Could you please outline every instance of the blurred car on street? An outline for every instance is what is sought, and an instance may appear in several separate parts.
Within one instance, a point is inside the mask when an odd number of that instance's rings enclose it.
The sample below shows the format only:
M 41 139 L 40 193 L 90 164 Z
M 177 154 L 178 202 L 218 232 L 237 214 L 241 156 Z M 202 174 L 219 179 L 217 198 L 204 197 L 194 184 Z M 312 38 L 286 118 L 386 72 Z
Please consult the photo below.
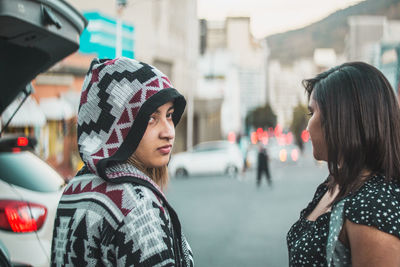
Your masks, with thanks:
M 33 138 L 22 136 L 3 136 L 4 131 L 7 127 L 9 121 L 1 125 L 0 134 L 0 238 L 14 266 L 49 266 L 52 235 L 56 209 L 64 186 L 64 179 L 46 163 L 34 154 L 33 149 L 35 143 Z M 47 70 L 56 63 L 79 49 L 79 37 L 87 23 L 84 17 L 76 10 L 66 2 L 62 0 L 0 0 L 0 94 L 0 116 L 15 98 L 21 100 L 14 114 L 32 92 L 31 82 L 38 74 Z
M 243 157 L 238 145 L 235 143 L 231 143 L 228 141 L 212 141 L 200 143 L 192 148 L 193 150 L 172 155 L 168 168 L 171 175 L 177 177 L 186 177 L 196 175 L 223 174 L 231 176 L 237 175 L 243 168 L 243 164 L 244 162 Z

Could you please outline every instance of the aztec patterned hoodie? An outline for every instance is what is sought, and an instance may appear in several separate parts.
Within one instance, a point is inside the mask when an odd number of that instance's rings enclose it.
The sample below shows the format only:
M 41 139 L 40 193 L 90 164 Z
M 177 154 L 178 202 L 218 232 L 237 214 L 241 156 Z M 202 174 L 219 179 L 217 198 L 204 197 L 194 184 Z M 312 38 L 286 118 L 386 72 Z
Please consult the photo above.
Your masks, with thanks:
M 145 132 L 150 115 L 162 105 L 170 101 L 174 101 L 173 123 L 178 124 L 186 104 L 185 99 L 175 90 L 167 77 L 154 67 L 134 60 L 122 57 L 115 59 L 94 59 L 84 81 L 78 115 L 78 148 L 85 166 L 70 182 L 65 189 L 58 206 L 53 235 L 51 258 L 51 266 L 193 266 L 192 252 L 182 232 L 179 220 L 175 212 L 168 203 L 161 189 L 146 175 L 127 162 L 128 158 L 133 154 Z

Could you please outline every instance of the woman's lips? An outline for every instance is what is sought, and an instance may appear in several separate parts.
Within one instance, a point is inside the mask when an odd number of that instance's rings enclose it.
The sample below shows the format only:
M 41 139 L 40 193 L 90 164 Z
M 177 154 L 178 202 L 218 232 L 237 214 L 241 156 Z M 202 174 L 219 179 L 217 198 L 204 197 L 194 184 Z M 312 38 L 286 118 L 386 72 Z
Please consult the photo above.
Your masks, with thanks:
M 169 154 L 172 148 L 172 145 L 166 145 L 168 146 L 164 146 L 157 149 L 159 150 L 161 154 Z

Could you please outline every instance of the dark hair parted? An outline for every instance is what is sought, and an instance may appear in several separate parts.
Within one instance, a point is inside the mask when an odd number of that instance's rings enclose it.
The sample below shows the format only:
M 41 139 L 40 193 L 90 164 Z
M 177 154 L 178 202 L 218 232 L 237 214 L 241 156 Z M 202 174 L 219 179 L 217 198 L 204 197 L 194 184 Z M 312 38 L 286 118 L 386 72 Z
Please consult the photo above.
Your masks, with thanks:
M 360 62 L 349 62 L 333 68 L 316 76 L 315 78 L 304 80 L 303 84 L 310 99 L 311 93 L 321 112 L 321 122 L 327 146 L 328 156 L 328 169 L 333 180 L 330 184 L 330 190 L 334 184 L 339 184 L 340 192 L 334 201 L 341 199 L 361 186 L 364 181 L 363 172 L 367 171 L 372 174 L 381 173 L 388 179 L 400 183 L 400 114 L 399 105 L 392 87 L 382 73 L 373 66 Z

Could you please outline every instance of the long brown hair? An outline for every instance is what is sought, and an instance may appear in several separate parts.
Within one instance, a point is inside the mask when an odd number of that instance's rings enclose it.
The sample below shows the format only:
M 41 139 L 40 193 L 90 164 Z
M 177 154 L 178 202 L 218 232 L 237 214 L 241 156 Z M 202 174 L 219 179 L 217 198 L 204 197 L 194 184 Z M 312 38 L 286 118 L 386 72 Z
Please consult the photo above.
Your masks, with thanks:
M 380 174 L 385 175 L 386 179 L 400 183 L 400 109 L 394 92 L 388 81 L 380 71 L 373 66 L 360 62 L 349 62 L 341 65 L 322 73 L 311 79 L 304 80 L 303 84 L 310 98 L 311 92 L 321 112 L 321 120 L 328 151 L 328 168 L 331 176 L 330 191 L 336 183 L 340 186 L 339 193 L 334 202 L 355 191 L 364 183 L 363 171 L 367 171 L 373 174 Z
M 127 163 L 131 164 L 148 176 L 163 190 L 165 189 L 168 183 L 169 178 L 168 173 L 168 169 L 166 165 L 158 168 L 146 168 L 143 163 L 136 158 L 133 154 L 127 161 Z

